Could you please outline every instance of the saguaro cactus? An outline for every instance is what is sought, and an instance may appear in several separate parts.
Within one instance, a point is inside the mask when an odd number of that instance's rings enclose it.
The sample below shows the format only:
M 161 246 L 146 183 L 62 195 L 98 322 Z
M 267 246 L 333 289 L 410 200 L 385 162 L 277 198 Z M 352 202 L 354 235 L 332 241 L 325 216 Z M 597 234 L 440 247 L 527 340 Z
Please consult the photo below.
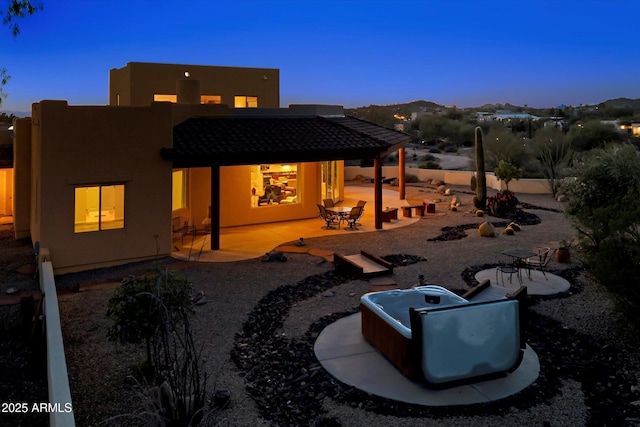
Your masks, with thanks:
M 477 209 L 485 210 L 486 206 L 486 196 L 487 192 L 486 185 L 485 164 L 482 134 L 482 129 L 479 127 L 475 127 L 475 154 L 476 164 L 475 187 L 476 195 L 473 199 L 474 205 Z

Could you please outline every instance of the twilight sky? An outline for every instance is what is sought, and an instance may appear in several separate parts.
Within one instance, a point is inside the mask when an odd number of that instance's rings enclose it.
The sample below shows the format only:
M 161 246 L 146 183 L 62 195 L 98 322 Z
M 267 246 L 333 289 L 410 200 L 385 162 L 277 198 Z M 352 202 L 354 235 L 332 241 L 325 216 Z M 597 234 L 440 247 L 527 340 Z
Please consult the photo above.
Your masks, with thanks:
M 489 103 L 508 103 L 541 107 L 598 103 L 616 97 L 640 98 L 640 55 L 638 51 L 640 6 L 639 0 L 190 0 L 42 0 L 45 9 L 20 21 L 21 34 L 14 40 L 7 26 L 0 27 L 0 64 L 12 77 L 3 90 L 8 93 L 1 110 L 30 111 L 30 103 L 45 99 L 64 99 L 74 105 L 103 105 L 108 103 L 108 71 L 131 62 L 148 62 L 280 68 L 281 106 L 293 103 L 326 103 L 355 107 L 373 104 L 390 104 L 422 99 L 446 105 L 469 107 Z

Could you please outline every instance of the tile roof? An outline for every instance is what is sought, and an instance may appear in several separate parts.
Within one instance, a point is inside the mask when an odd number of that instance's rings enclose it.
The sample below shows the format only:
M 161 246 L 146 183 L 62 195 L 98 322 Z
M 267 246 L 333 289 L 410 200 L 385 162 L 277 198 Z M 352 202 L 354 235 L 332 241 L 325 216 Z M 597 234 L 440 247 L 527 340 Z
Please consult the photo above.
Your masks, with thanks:
M 373 158 L 394 151 L 411 140 L 409 135 L 368 122 L 350 117 L 290 117 L 193 117 L 173 127 L 173 149 L 163 151 L 163 155 L 172 160 L 175 167 L 189 167 L 208 166 L 212 164 L 225 165 L 338 160 Z

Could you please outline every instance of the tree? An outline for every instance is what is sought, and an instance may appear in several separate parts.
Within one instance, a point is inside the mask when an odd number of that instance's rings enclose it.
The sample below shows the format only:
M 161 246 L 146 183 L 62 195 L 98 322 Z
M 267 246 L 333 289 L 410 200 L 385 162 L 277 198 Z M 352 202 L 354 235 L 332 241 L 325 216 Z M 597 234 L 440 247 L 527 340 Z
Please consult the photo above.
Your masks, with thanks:
M 17 21 L 22 18 L 28 15 L 32 15 L 37 11 L 43 9 L 43 4 L 29 0 L 9 0 L 7 7 L 3 10 L 0 10 L 0 16 L 2 16 L 2 23 L 9 26 L 14 38 L 20 33 L 20 28 Z M 0 108 L 2 105 L 3 99 L 5 99 L 7 95 L 3 90 L 10 77 L 5 68 L 0 68 Z
M 595 149 L 585 155 L 581 162 L 574 166 L 572 175 L 576 178 L 567 182 L 564 187 L 570 199 L 566 206 L 566 213 L 571 217 L 580 233 L 580 244 L 589 270 L 598 281 L 611 290 L 622 308 L 635 314 L 640 307 L 640 226 L 640 154 L 636 148 L 630 145 L 624 144 L 601 149 Z
M 508 185 L 511 180 L 515 179 L 517 180 L 521 178 L 522 174 L 521 170 L 510 163 L 501 160 L 498 166 L 494 172 L 497 179 L 504 181 L 506 186 L 506 190 L 509 191 Z
M 569 139 L 572 148 L 576 151 L 587 151 L 594 148 L 603 148 L 606 144 L 614 142 L 622 142 L 624 135 L 616 131 L 613 125 L 600 123 L 600 120 L 591 120 L 581 125 L 573 126 L 569 131 L 567 135 Z
M 565 170 L 570 164 L 573 154 L 570 144 L 561 132 L 553 130 L 538 132 L 535 144 L 534 153 L 536 160 L 539 162 L 543 176 L 547 179 L 549 187 L 554 197 L 556 197 L 560 189 Z

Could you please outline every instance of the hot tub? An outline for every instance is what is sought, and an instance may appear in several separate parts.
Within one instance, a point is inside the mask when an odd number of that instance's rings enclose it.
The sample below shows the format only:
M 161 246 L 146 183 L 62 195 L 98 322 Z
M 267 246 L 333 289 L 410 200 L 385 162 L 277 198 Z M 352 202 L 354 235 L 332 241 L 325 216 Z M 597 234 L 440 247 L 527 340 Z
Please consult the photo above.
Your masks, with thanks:
M 517 368 L 522 358 L 525 343 L 521 339 L 521 321 L 518 298 L 512 295 L 499 296 L 492 300 L 477 302 L 465 299 L 440 286 L 428 285 L 405 290 L 397 290 L 369 293 L 361 296 L 362 335 L 407 377 L 437 385 L 459 382 L 507 372 Z

